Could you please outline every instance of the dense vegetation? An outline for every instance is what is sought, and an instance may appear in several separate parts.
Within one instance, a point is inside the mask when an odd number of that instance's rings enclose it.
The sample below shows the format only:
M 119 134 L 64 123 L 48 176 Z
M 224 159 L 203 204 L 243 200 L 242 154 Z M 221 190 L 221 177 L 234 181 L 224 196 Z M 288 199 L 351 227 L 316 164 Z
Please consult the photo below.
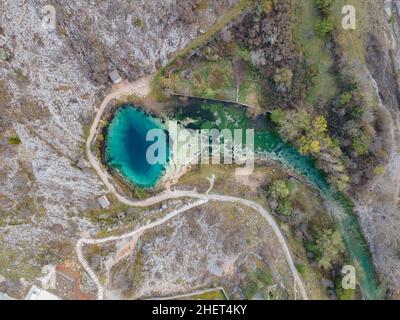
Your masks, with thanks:
M 269 117 L 275 129 L 286 142 L 293 145 L 302 154 L 314 158 L 317 166 L 325 172 L 330 183 L 340 191 L 350 191 L 374 175 L 382 174 L 385 170 L 380 160 L 384 149 L 373 140 L 377 128 L 365 119 L 370 116 L 355 79 L 343 72 L 344 66 L 335 36 L 338 31 L 331 10 L 332 0 L 296 1 L 254 1 L 236 22 L 211 38 L 206 45 L 181 56 L 165 69 L 158 79 L 158 83 L 167 93 L 176 92 L 186 95 L 194 95 L 207 98 L 233 100 L 255 106 L 257 116 L 271 110 Z M 311 265 L 326 278 L 334 279 L 340 275 L 340 269 L 347 258 L 339 231 L 331 220 L 299 217 L 302 206 L 296 198 L 292 181 L 279 179 L 266 187 L 266 194 L 272 209 L 282 221 L 288 222 L 301 236 L 302 243 L 306 249 Z M 334 291 L 336 296 L 345 298 L 354 295 L 354 292 L 341 291 L 335 282 Z M 254 281 L 250 281 L 250 286 L 246 295 L 251 296 L 254 292 Z M 253 108 L 248 108 L 249 115 L 254 114 Z M 215 114 L 220 112 L 218 107 L 212 110 Z M 296 219 L 305 219 L 300 224 Z M 306 266 L 302 272 L 310 270 Z
M 261 293 L 262 297 L 265 299 L 270 299 L 270 292 L 268 288 L 272 283 L 272 278 L 270 270 L 266 267 L 258 267 L 253 271 L 249 272 L 245 277 L 243 284 L 243 294 L 245 299 L 249 300 L 253 298 L 257 293 Z

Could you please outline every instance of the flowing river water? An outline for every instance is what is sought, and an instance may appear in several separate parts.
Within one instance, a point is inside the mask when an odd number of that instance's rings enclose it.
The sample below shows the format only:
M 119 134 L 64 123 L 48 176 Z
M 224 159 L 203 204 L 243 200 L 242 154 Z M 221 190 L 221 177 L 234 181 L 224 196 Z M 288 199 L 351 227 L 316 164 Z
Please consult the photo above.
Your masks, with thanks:
M 328 206 L 340 230 L 349 255 L 357 270 L 357 281 L 365 299 L 384 299 L 384 292 L 379 286 L 371 256 L 357 218 L 353 211 L 350 201 L 342 194 L 334 190 L 328 183 L 323 173 L 315 167 L 314 161 L 310 158 L 302 155 L 293 147 L 283 142 L 281 138 L 268 127 L 265 115 L 257 120 L 253 120 L 247 117 L 244 110 L 235 104 L 223 103 L 218 103 L 201 99 L 192 99 L 183 106 L 178 100 L 171 117 L 185 122 L 185 126 L 194 129 L 238 129 L 255 128 L 255 151 L 260 155 L 265 155 L 278 161 L 283 165 L 304 177 L 306 181 L 318 189 Z M 158 120 L 131 106 L 120 109 L 114 117 L 109 126 L 106 138 L 108 165 L 118 170 L 120 174 L 130 182 L 143 187 L 154 187 L 165 170 L 164 166 L 148 167 L 144 161 L 147 145 L 144 138 L 148 129 L 156 127 L 162 127 Z M 136 150 L 133 154 L 131 150 Z

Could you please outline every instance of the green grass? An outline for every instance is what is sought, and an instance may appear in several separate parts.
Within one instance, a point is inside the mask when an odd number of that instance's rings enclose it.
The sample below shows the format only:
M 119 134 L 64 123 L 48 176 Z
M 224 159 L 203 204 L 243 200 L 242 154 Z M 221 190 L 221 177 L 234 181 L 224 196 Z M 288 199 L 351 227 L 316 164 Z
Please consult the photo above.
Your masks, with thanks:
M 222 290 L 217 289 L 217 290 L 210 291 L 202 294 L 193 295 L 188 297 L 190 300 L 227 300 Z
M 239 89 L 239 102 L 245 104 L 256 107 L 261 107 L 262 103 L 261 84 L 257 82 L 247 80 L 242 83 L 242 84 Z
M 184 79 L 182 71 L 173 76 L 173 88 L 176 93 L 188 94 L 207 98 L 229 100 L 235 100 L 236 94 L 236 90 L 233 78 L 233 72 L 231 62 L 227 59 L 222 59 L 215 62 L 205 62 L 197 65 L 188 79 Z
M 179 71 L 171 75 L 171 86 L 174 93 L 197 96 L 201 97 L 221 100 L 236 101 L 236 85 L 234 79 L 233 69 L 231 61 L 227 58 L 223 58 L 214 62 L 202 62 L 195 65 Z M 247 64 L 247 78 L 241 84 L 239 89 L 238 102 L 246 104 L 256 107 L 261 107 L 262 99 L 260 80 L 260 76 L 253 66 L 249 63 L 249 50 L 243 49 L 236 45 L 234 51 L 236 57 L 241 59 Z M 185 78 L 184 75 L 187 70 L 191 70 L 191 74 Z
M 6 247 L 0 242 L 0 273 L 8 279 L 16 281 L 22 277 L 28 280 L 36 279 L 35 278 L 40 275 L 40 268 L 33 266 L 33 262 L 28 258 L 22 257 L 21 253 Z
M 292 0 L 292 5 L 294 9 L 294 40 L 300 51 L 306 59 L 315 76 L 313 80 L 313 85 L 307 96 L 307 101 L 317 108 L 322 106 L 339 93 L 335 77 L 329 72 L 333 64 L 333 60 L 328 50 L 326 49 L 324 40 L 318 37 L 314 31 L 315 27 L 319 20 L 318 13 L 311 0 L 303 1 Z

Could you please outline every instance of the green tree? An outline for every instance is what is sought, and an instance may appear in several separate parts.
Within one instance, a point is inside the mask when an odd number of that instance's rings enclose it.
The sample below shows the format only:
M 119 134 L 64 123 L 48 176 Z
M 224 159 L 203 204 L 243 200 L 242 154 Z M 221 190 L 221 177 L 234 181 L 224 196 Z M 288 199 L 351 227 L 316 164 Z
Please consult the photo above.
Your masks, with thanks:
M 258 267 L 257 269 L 251 272 L 246 275 L 245 280 L 243 287 L 243 292 L 244 296 L 247 300 L 251 299 L 259 292 L 271 285 L 272 281 L 272 276 L 270 270 L 266 267 Z
M 262 8 L 263 10 L 266 14 L 270 13 L 273 8 L 273 0 L 262 0 Z
M 287 199 L 281 199 L 278 206 L 276 210 L 279 214 L 287 216 L 289 216 L 292 214 L 293 210 L 293 208 L 289 200 Z
M 352 92 L 347 92 L 343 94 L 340 97 L 339 101 L 340 105 L 344 106 L 348 104 L 351 101 L 352 97 Z
M 324 116 L 320 115 L 318 115 L 313 121 L 313 127 L 316 132 L 316 133 L 321 134 L 325 133 L 327 131 L 328 127 L 327 121 Z
M 307 154 L 311 153 L 314 154 L 318 154 L 321 150 L 321 145 L 319 141 L 315 139 L 308 137 L 303 136 L 299 139 L 298 143 L 299 147 L 299 152 L 303 154 Z
M 286 67 L 282 67 L 284 68 L 278 68 L 275 73 L 274 78 L 274 80 L 276 84 L 284 86 L 286 88 L 290 89 L 291 85 L 292 85 L 293 73 L 290 68 Z
M 290 189 L 289 191 L 288 183 L 284 180 L 278 179 L 280 180 L 275 180 L 272 184 L 269 189 L 269 194 L 272 198 L 277 199 L 283 199 L 287 198 L 290 194 Z
M 360 156 L 366 155 L 368 152 L 369 146 L 371 142 L 371 138 L 366 134 L 364 132 L 360 132 L 353 140 L 352 143 L 352 147 L 356 153 Z
M 323 269 L 327 270 L 331 268 L 333 263 L 337 262 L 340 255 L 344 252 L 344 248 L 341 236 L 338 230 L 326 229 L 320 233 L 316 241 L 316 248 L 319 254 L 319 257 L 317 262 L 319 267 L 323 268 Z
M 316 6 L 324 15 L 328 15 L 329 11 L 330 8 L 333 2 L 333 0 L 314 0 L 314 2 Z
M 356 120 L 362 119 L 361 118 L 364 113 L 364 110 L 359 106 L 355 106 L 351 109 L 350 113 L 351 117 Z
M 271 121 L 275 123 L 276 124 L 280 124 L 284 121 L 285 117 L 285 112 L 281 109 L 280 108 L 272 111 L 270 117 Z

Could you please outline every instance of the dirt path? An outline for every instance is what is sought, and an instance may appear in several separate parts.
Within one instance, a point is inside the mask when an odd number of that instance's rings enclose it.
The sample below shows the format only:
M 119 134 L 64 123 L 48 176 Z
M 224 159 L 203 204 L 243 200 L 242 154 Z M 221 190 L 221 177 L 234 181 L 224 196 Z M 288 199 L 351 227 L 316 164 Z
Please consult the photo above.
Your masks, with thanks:
M 208 200 L 201 200 L 184 206 L 169 213 L 162 218 L 156 221 L 143 226 L 138 229 L 122 235 L 118 236 L 112 236 L 104 238 L 98 239 L 90 239 L 84 238 L 80 239 L 77 243 L 76 248 L 78 259 L 82 266 L 92 279 L 96 285 L 98 291 L 97 296 L 97 300 L 103 300 L 104 296 L 104 289 L 97 276 L 90 266 L 86 259 L 83 256 L 82 248 L 86 244 L 94 245 L 95 244 L 102 244 L 113 241 L 117 241 L 132 237 L 147 230 L 151 229 L 160 225 L 168 221 L 173 218 L 179 214 L 201 205 L 202 205 L 208 202 Z

